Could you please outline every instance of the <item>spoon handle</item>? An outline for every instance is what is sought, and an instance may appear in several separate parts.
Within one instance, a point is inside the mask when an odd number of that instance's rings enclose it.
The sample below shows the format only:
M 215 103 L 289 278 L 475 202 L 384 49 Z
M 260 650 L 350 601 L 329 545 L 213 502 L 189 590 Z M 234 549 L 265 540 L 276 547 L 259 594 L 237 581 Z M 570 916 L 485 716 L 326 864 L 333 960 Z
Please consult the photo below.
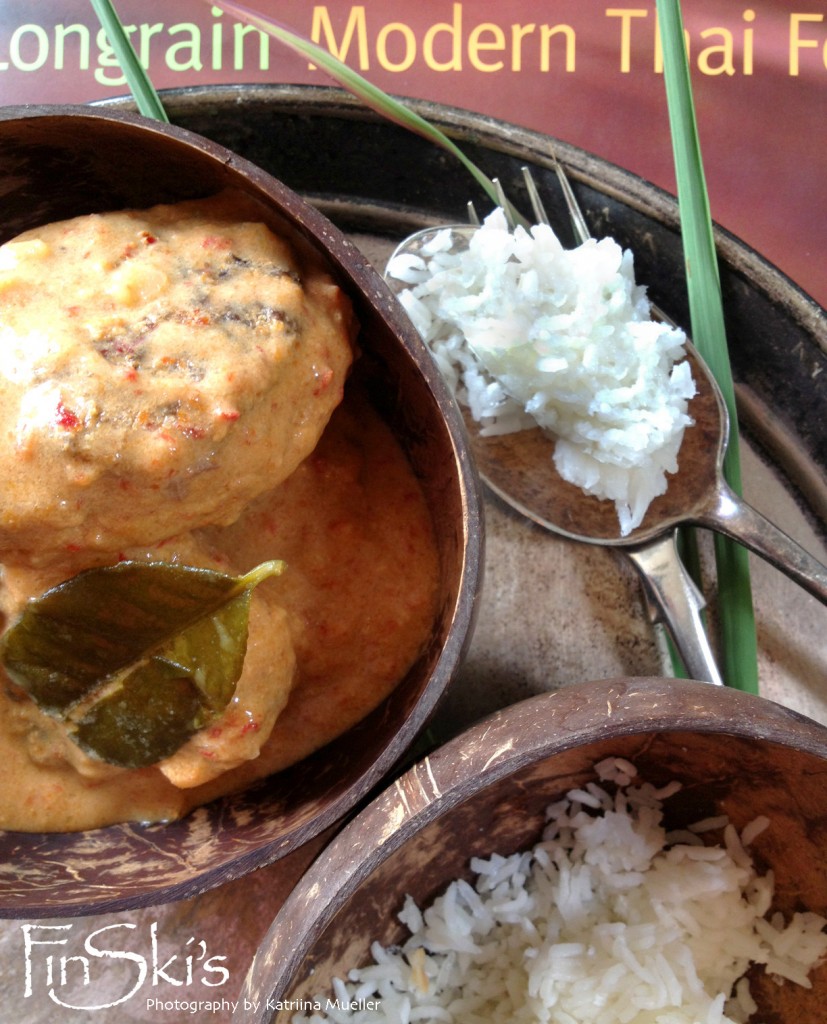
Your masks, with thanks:
M 670 633 L 689 675 L 696 680 L 724 685 L 712 652 L 700 614 L 704 601 L 680 559 L 677 547 L 677 532 L 673 530 L 647 543 L 625 551 L 639 572 L 648 595 L 657 608 Z
M 741 543 L 784 573 L 822 602 L 827 604 L 827 568 L 778 527 L 732 491 L 725 482 L 719 481 L 715 503 L 705 510 L 701 523 Z

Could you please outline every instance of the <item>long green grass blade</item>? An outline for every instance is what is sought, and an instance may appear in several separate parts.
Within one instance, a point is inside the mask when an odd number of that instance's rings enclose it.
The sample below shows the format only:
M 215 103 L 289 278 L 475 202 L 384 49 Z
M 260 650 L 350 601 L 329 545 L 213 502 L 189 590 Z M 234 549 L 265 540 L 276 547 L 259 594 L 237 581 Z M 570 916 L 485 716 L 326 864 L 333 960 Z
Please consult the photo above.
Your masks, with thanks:
M 102 27 L 106 32 L 139 110 L 142 115 L 168 123 L 169 119 L 154 87 L 139 60 L 125 31 L 122 23 L 110 0 L 90 0 L 92 6 Z
M 335 81 L 384 117 L 428 139 L 449 152 L 465 167 L 494 203 L 498 204 L 497 193 L 493 182 L 451 139 L 435 126 L 367 80 L 323 48 L 279 23 L 231 0 L 208 0 L 212 5 L 268 34 L 283 43 L 321 68 Z M 525 222 L 518 212 L 511 210 L 518 221 Z
M 679 0 L 656 0 L 664 59 L 664 75 L 674 157 L 693 341 L 719 383 L 729 413 L 731 430 L 724 466 L 724 477 L 735 492 L 742 493 L 737 412 L 727 344 L 720 282 L 710 209 L 699 140 Z M 716 536 L 715 547 L 722 649 L 723 675 L 728 685 L 751 692 L 758 692 L 757 640 L 747 551 L 733 541 Z

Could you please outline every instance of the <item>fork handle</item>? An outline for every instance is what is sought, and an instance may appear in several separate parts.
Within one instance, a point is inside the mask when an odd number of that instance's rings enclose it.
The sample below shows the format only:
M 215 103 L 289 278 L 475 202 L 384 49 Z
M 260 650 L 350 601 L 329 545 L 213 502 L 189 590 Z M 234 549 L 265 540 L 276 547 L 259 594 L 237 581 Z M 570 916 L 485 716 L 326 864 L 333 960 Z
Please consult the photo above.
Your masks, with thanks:
M 704 600 L 680 559 L 677 547 L 677 532 L 673 530 L 645 544 L 624 550 L 641 576 L 646 593 L 659 613 L 655 621 L 663 621 L 667 627 L 689 675 L 695 679 L 719 685 L 723 682 L 700 615 Z
M 827 604 L 827 567 L 820 562 L 778 527 L 736 494 L 725 482 L 720 480 L 714 502 L 700 520 L 700 525 L 707 526 L 741 543 L 784 573 L 823 603 Z

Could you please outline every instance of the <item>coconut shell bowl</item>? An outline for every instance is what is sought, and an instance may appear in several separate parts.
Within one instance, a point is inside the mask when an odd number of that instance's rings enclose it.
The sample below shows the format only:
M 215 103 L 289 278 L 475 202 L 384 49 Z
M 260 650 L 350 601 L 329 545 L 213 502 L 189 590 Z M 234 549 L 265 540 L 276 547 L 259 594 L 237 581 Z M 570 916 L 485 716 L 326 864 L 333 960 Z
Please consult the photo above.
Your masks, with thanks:
M 775 872 L 774 907 L 787 918 L 798 911 L 827 912 L 827 728 L 771 702 L 742 692 L 686 681 L 641 678 L 590 682 L 522 700 L 476 724 L 415 765 L 364 809 L 323 851 L 281 907 L 251 966 L 236 1019 L 248 1024 L 290 1020 L 292 1011 L 277 1008 L 309 1004 L 332 993 L 331 980 L 372 962 L 371 942 L 389 946 L 403 942 L 408 933 L 397 917 L 408 895 L 423 909 L 456 878 L 472 879 L 469 859 L 526 850 L 539 840 L 548 807 L 567 793 L 597 780 L 595 765 L 607 758 L 622 757 L 637 766 L 639 779 L 659 787 L 677 779 L 682 787 L 664 801 L 664 825 L 668 830 L 725 814 L 738 831 L 762 815 L 770 823 L 749 847 L 757 873 Z M 810 972 L 811 988 L 770 980 L 760 968 L 751 968 L 750 985 L 759 1009 L 755 1019 L 776 1024 L 802 1019 L 811 1024 L 827 1020 L 827 963 Z M 707 842 L 721 842 L 720 833 Z
M 5 241 L 28 228 L 81 214 L 150 205 L 206 196 L 231 186 L 254 198 L 272 221 L 319 254 L 353 303 L 359 323 L 359 375 L 374 407 L 391 427 L 421 483 L 432 516 L 439 558 L 437 611 L 424 650 L 396 689 L 370 716 L 322 751 L 238 795 L 225 797 L 167 824 L 125 824 L 79 833 L 0 833 L 0 914 L 6 917 L 78 916 L 131 907 L 150 906 L 199 893 L 282 857 L 323 833 L 348 813 L 400 759 L 430 716 L 463 656 L 474 621 L 482 539 L 478 486 L 457 412 L 427 353 L 377 273 L 333 225 L 288 188 L 246 160 L 192 132 L 122 111 L 91 107 L 47 106 L 3 109 L 0 114 L 0 240 Z

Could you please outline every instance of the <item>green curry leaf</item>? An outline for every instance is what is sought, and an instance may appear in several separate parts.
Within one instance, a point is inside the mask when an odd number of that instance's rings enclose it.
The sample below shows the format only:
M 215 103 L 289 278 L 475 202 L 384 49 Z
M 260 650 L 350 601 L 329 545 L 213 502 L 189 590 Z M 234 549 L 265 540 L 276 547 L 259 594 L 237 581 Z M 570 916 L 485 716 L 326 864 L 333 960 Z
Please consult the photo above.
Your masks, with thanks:
M 152 764 L 175 752 L 189 737 L 218 716 L 230 701 L 242 669 L 246 650 L 249 609 L 253 589 L 265 579 L 283 572 L 283 562 L 266 562 L 240 577 L 200 568 L 157 562 L 125 561 L 116 565 L 87 570 L 31 600 L 0 642 L 0 659 L 9 677 L 45 711 L 67 722 L 78 745 L 109 763 L 130 767 Z
M 95 703 L 77 724 L 73 738 L 84 750 L 112 764 L 133 768 L 152 764 L 175 753 L 198 728 L 206 724 L 202 694 L 191 678 L 184 676 L 172 666 L 158 661 L 152 661 L 140 666 L 130 674 L 115 691 Z

